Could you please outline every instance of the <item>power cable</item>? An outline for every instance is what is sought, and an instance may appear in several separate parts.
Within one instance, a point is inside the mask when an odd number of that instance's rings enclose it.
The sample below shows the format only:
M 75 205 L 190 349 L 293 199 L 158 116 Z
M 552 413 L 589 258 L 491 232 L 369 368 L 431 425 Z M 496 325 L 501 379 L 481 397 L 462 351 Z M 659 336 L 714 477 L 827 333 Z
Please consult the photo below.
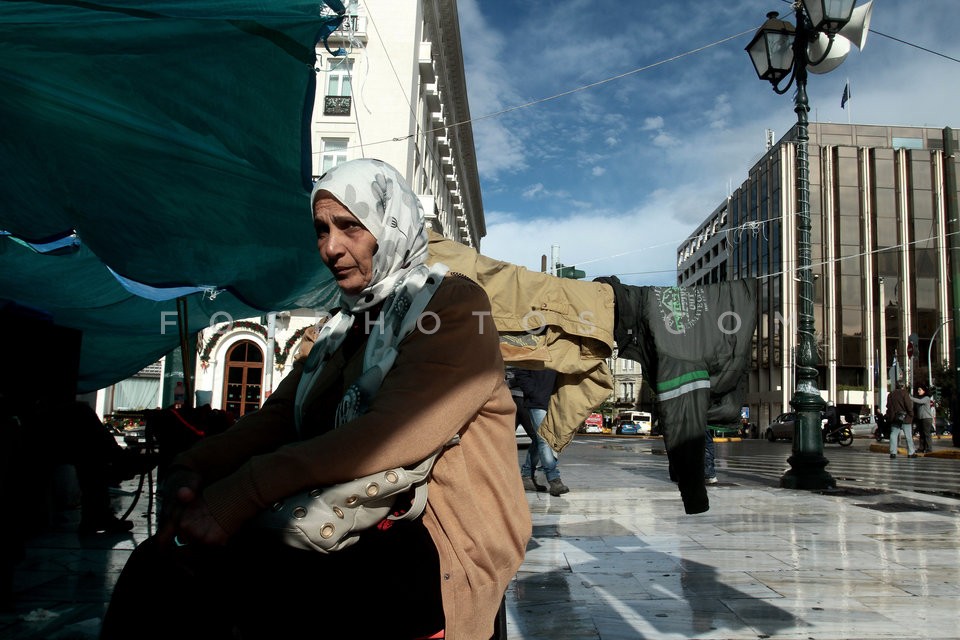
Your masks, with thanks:
M 916 48 L 923 51 L 934 55 L 939 56 L 951 61 L 960 63 L 960 59 L 955 58 L 939 52 L 930 49 L 901 39 L 872 29 L 868 29 L 869 33 L 874 33 L 880 36 L 885 37 L 905 45 Z
M 454 128 L 497 117 L 515 111 L 527 108 L 551 101 L 621 79 L 637 73 L 643 72 L 700 52 L 753 32 L 753 28 L 696 48 L 626 72 L 549 96 L 506 108 L 499 111 L 450 124 L 447 128 Z M 412 137 L 418 133 L 413 133 L 369 143 L 371 145 L 402 141 Z M 428 130 L 424 133 L 430 133 L 442 130 L 442 128 Z

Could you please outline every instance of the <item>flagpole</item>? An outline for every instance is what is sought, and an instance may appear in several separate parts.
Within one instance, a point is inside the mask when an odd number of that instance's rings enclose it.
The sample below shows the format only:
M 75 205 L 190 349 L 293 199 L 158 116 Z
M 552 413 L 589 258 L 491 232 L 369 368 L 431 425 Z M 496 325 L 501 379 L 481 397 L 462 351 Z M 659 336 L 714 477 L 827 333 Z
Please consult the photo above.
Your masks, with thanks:
M 850 84 L 848 77 L 846 81 L 847 95 L 847 99 L 848 105 L 853 92 L 849 90 Z M 851 123 L 852 115 L 852 105 L 847 111 L 848 117 L 848 125 L 852 124 Z
M 879 362 L 880 382 L 878 402 L 881 414 L 885 416 L 886 408 L 886 399 L 888 391 L 888 371 L 886 361 L 887 354 L 886 349 L 885 295 L 884 286 L 884 277 L 880 275 L 878 288 L 879 294 L 879 304 L 878 308 L 879 320 L 879 335 L 880 349 Z

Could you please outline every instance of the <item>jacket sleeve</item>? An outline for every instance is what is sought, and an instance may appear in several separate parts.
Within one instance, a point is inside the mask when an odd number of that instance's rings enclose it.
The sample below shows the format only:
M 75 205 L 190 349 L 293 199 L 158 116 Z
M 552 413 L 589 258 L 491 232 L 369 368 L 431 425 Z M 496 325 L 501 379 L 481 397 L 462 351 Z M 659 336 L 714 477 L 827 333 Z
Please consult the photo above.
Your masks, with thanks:
M 448 276 L 426 309 L 421 326 L 400 343 L 396 359 L 366 413 L 351 422 L 313 438 L 283 446 L 275 451 L 255 456 L 230 475 L 205 489 L 204 497 L 214 517 L 229 532 L 236 531 L 242 523 L 273 502 L 303 489 L 337 483 L 389 468 L 416 464 L 444 445 L 475 417 L 505 377 L 498 336 L 489 314 L 489 303 L 482 289 L 464 277 Z
M 272 450 L 297 438 L 293 425 L 293 402 L 302 371 L 302 363 L 296 362 L 292 371 L 282 381 L 260 409 L 239 418 L 235 424 L 220 434 L 203 439 L 175 458 L 172 465 L 185 467 L 198 471 L 207 483 L 217 480 L 235 471 L 254 455 Z

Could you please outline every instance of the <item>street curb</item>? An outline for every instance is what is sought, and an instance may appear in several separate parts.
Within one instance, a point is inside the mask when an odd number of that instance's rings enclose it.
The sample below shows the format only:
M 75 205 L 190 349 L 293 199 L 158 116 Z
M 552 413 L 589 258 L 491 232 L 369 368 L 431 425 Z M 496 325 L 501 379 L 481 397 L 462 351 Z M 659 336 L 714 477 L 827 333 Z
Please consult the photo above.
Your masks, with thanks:
M 951 449 L 947 450 L 940 450 L 929 453 L 917 453 L 918 457 L 926 457 L 948 459 L 960 459 L 960 450 L 956 449 Z M 869 450 L 872 452 L 889 454 L 889 444 L 875 443 L 870 445 Z M 903 447 L 898 447 L 898 454 L 906 457 L 908 451 Z

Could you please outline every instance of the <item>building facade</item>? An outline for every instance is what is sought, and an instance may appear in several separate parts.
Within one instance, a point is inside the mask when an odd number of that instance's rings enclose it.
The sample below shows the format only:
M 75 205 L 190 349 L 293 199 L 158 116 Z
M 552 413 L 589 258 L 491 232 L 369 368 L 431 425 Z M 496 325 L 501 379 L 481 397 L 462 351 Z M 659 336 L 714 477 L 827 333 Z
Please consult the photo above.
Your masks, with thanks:
M 607 359 L 607 363 L 613 377 L 613 391 L 608 401 L 616 407 L 635 409 L 640 407 L 641 389 L 643 378 L 640 364 L 634 360 L 618 357 L 616 348 L 612 357 Z
M 312 172 L 314 180 L 337 163 L 359 158 L 378 158 L 398 167 L 419 196 L 429 223 L 435 231 L 478 250 L 486 232 L 463 62 L 456 0 L 368 0 L 363 3 L 350 2 L 346 22 L 324 43 L 316 44 L 316 95 L 311 124 Z M 202 331 L 198 337 L 198 358 L 195 376 L 196 402 L 242 415 L 259 407 L 279 383 L 291 363 L 305 330 L 322 316 L 319 310 L 300 309 L 218 324 Z M 111 387 L 98 393 L 97 406 L 101 416 L 123 409 L 134 410 L 172 404 L 171 387 L 184 375 L 178 358 L 167 357 L 161 363 L 164 372 L 154 378 L 153 397 L 138 384 L 136 402 L 119 400 L 133 398 L 128 381 L 121 383 L 124 394 Z
M 943 153 L 944 129 L 812 123 L 809 128 L 809 155 L 812 271 L 814 278 L 814 320 L 821 396 L 847 413 L 870 413 L 883 407 L 891 377 L 911 385 L 928 380 L 927 354 L 934 370 L 949 359 L 951 333 L 942 329 L 948 321 L 952 304 L 948 266 L 947 194 L 944 185 L 950 161 Z M 704 260 L 717 247 L 726 246 L 727 278 L 758 278 L 758 320 L 747 399 L 752 421 L 762 426 L 782 412 L 789 411 L 795 380 L 798 298 L 797 262 L 796 130 L 792 129 L 749 170 L 748 178 L 678 250 L 678 284 L 706 284 L 719 281 L 723 273 L 718 256 Z

